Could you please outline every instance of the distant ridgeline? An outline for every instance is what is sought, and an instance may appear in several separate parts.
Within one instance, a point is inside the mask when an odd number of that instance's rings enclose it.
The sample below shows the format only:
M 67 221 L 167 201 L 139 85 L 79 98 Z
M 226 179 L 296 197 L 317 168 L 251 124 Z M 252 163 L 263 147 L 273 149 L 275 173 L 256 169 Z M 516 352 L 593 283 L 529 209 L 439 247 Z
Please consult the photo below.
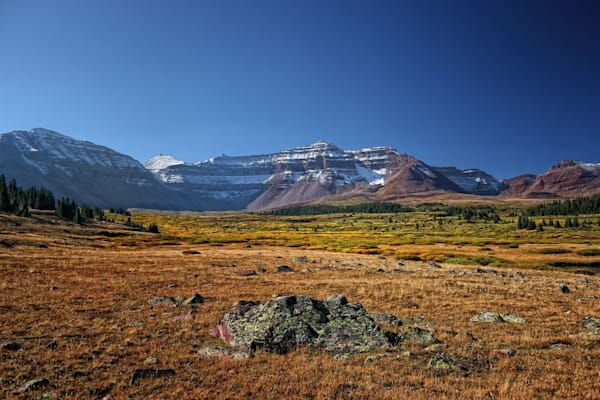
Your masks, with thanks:
M 348 213 L 397 213 L 414 211 L 414 209 L 395 203 L 382 202 L 378 203 L 368 203 L 344 205 L 302 205 L 280 208 L 261 212 L 261 214 L 269 215 L 286 216 L 320 215 L 323 214 Z

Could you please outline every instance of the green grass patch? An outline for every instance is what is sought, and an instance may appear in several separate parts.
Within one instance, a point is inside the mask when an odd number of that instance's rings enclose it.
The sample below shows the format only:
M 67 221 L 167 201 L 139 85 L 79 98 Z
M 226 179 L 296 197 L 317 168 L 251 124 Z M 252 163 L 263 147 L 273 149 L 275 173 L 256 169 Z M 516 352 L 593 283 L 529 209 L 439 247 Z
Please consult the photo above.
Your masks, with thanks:
M 536 254 L 565 254 L 572 253 L 572 250 L 565 248 L 559 247 L 555 247 L 557 248 L 541 248 L 528 250 L 529 253 Z
M 577 254 L 588 257 L 595 256 L 600 256 L 600 248 L 592 248 L 588 249 L 584 249 L 577 251 Z

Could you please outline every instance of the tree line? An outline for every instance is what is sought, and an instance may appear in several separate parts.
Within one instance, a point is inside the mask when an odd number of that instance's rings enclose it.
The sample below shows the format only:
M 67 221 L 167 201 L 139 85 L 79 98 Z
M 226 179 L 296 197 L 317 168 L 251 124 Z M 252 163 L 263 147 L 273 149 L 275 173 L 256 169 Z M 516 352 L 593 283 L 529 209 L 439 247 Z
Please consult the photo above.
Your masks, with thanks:
M 529 216 L 539 216 L 566 215 L 575 216 L 581 214 L 600 214 L 600 194 L 592 196 L 570 199 L 541 204 L 527 208 L 524 212 L 524 215 Z
M 8 184 L 4 175 L 0 175 L 0 211 L 2 211 L 22 216 L 29 216 L 29 209 L 52 210 L 55 208 L 55 200 L 52 192 L 42 187 L 38 189 L 34 186 L 28 189 L 24 190 L 18 186 L 15 179 L 10 180 Z
M 326 214 L 347 213 L 398 213 L 415 211 L 413 209 L 396 203 L 382 202 L 378 203 L 367 203 L 343 205 L 299 205 L 275 209 L 262 212 L 262 214 L 280 216 L 293 216 L 316 215 Z
M 8 184 L 4 175 L 0 175 L 0 211 L 6 212 L 24 217 L 30 217 L 30 209 L 47 210 L 54 210 L 56 215 L 81 225 L 90 220 L 107 221 L 104 211 L 98 207 L 94 207 L 84 204 L 78 204 L 72 199 L 66 197 L 56 200 L 52 192 L 42 187 L 38 188 L 34 186 L 27 189 L 23 189 L 17 185 L 16 179 L 11 179 Z M 119 208 L 117 209 L 111 208 L 109 212 L 127 216 L 127 221 L 125 225 L 155 233 L 159 233 L 158 225 L 150 223 L 148 228 L 144 228 L 141 224 L 137 224 L 131 221 L 130 215 L 129 211 Z

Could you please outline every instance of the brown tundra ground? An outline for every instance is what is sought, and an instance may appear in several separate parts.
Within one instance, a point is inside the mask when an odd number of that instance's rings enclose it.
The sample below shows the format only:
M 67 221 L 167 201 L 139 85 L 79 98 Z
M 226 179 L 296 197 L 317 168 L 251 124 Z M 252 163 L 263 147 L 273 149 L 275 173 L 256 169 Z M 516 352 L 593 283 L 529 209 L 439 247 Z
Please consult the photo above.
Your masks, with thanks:
M 4 215 L 0 217 L 0 343 L 14 343 L 0 349 L 0 398 L 147 399 L 282 399 L 445 399 L 596 399 L 600 398 L 600 338 L 580 323 L 587 316 L 600 317 L 600 276 L 520 267 L 517 256 L 509 266 L 491 267 L 442 263 L 442 268 L 430 268 L 425 261 L 406 261 L 399 267 L 397 257 L 386 254 L 360 254 L 268 245 L 256 240 L 249 248 L 243 243 L 198 244 L 128 231 L 107 223 L 79 227 L 42 215 L 29 220 Z M 301 348 L 283 356 L 258 352 L 248 359 L 208 358 L 197 353 L 201 347 L 220 344 L 209 332 L 238 299 L 264 301 L 281 294 L 305 294 L 321 300 L 333 294 L 343 294 L 352 302 L 360 302 L 369 312 L 394 314 L 404 322 L 404 327 L 383 327 L 401 332 L 407 326 L 418 326 L 432 331 L 442 342 L 432 348 L 411 345 L 390 350 L 372 362 L 364 362 L 378 351 L 342 359 L 317 349 Z M 525 317 L 524 324 L 470 322 L 471 317 L 483 309 Z M 207 301 L 196 306 L 149 305 L 147 301 L 159 296 L 187 297 L 199 292 Z M 457 362 L 466 372 L 441 373 L 426 368 L 430 358 L 440 351 Z M 175 376 L 153 377 L 130 383 L 135 369 L 173 369 Z M 39 388 L 23 389 L 28 380 L 46 378 Z M 276 266 L 289 264 L 296 272 L 275 273 Z M 238 276 L 240 270 L 264 271 L 252 276 Z M 571 292 L 563 294 L 558 287 L 566 283 Z M 293 259 L 305 255 L 306 263 Z

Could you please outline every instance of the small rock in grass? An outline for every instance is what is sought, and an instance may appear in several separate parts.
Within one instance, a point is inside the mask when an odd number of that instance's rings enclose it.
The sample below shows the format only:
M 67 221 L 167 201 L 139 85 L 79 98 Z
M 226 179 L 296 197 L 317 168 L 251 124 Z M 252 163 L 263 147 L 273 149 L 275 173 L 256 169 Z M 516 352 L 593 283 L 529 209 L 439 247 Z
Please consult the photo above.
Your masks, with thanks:
M 370 314 L 370 316 L 375 322 L 380 323 L 388 324 L 396 326 L 402 326 L 402 321 L 395 316 L 391 314 L 387 314 L 383 313 L 384 314 Z
M 19 389 L 20 392 L 24 392 L 36 390 L 47 387 L 50 383 L 48 379 L 44 378 L 36 378 L 38 379 L 33 379 L 27 382 L 22 386 Z
M 159 362 L 158 358 L 149 356 L 149 357 L 146 358 L 144 362 L 146 364 L 157 364 Z
M 204 303 L 205 300 L 204 297 L 197 293 L 196 293 L 182 302 L 186 305 L 192 305 Z
M 176 306 L 177 302 L 175 298 L 170 296 L 160 296 L 162 297 L 158 297 L 148 300 L 147 303 L 152 306 L 159 305 L 171 305 Z
M 438 263 L 432 260 L 432 261 L 429 262 L 428 266 L 431 268 L 436 268 L 438 269 L 443 267 Z
M 54 340 L 52 340 L 48 342 L 45 347 L 50 350 L 52 350 L 56 349 L 58 345 L 56 341 Z
M 21 349 L 21 346 L 19 342 L 15 341 L 8 341 L 1 344 L 0 347 L 2 350 L 13 351 L 17 351 Z
M 136 369 L 132 375 L 130 381 L 130 385 L 134 385 L 139 381 L 144 379 L 161 378 L 168 378 L 173 376 L 177 373 L 172 369 Z
M 293 258 L 293 262 L 298 263 L 307 263 L 308 261 L 307 257 L 305 256 L 298 256 Z
M 256 275 L 256 271 L 254 270 L 241 270 L 236 272 L 236 275 L 241 276 L 252 276 Z
M 443 353 L 437 353 L 428 361 L 427 369 L 431 369 L 437 373 L 443 373 L 458 372 L 462 374 L 466 374 L 467 370 L 461 367 L 453 360 L 448 357 Z
M 436 338 L 435 338 L 431 332 L 417 327 L 409 327 L 402 337 L 403 337 L 402 342 L 409 342 L 416 343 L 422 346 L 427 346 L 441 342 Z
M 559 289 L 561 292 L 562 293 L 569 293 L 571 292 L 569 287 L 565 284 L 561 284 L 563 285 L 560 285 Z
M 276 267 L 276 272 L 294 272 L 294 270 L 290 267 L 286 265 L 280 265 Z

